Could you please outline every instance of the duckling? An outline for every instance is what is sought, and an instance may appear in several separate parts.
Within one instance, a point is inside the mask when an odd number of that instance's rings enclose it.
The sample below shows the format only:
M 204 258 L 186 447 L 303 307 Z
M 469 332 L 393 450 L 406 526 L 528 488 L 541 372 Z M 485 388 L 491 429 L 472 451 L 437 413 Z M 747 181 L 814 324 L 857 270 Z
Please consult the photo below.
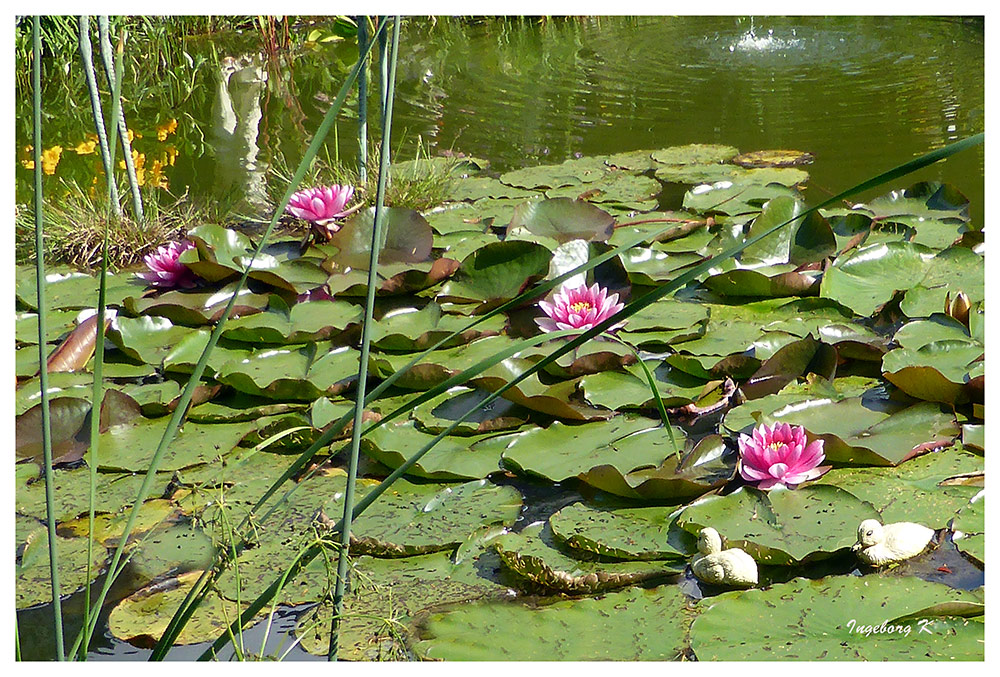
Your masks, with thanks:
M 921 553 L 928 545 L 935 534 L 934 530 L 916 523 L 904 522 L 883 525 L 876 519 L 866 519 L 858 527 L 858 542 L 852 548 L 863 562 L 878 567 L 912 558 Z
M 722 549 L 721 535 L 713 528 L 707 527 L 699 531 L 698 549 L 701 554 L 692 559 L 691 567 L 695 577 L 706 583 L 734 587 L 754 587 L 758 582 L 758 573 L 756 561 L 748 554 L 739 548 Z

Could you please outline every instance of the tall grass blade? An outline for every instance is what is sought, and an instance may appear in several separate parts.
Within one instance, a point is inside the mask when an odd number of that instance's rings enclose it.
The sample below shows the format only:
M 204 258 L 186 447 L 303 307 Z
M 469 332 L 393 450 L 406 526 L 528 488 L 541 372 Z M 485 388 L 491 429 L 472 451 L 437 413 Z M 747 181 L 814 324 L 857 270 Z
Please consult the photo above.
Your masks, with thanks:
M 384 200 L 389 167 L 391 121 L 399 37 L 399 16 L 393 18 L 393 30 L 387 99 L 381 134 L 381 148 L 374 223 L 372 234 L 365 309 L 350 454 L 344 501 L 343 527 L 340 532 L 341 549 L 339 554 L 334 596 L 334 611 L 327 660 L 335 660 L 337 656 L 340 619 L 343 612 L 344 593 L 348 575 L 348 564 L 352 515 L 354 506 L 355 489 L 359 456 L 370 348 L 371 332 L 374 323 L 373 314 L 378 277 L 377 271 L 384 217 Z
M 363 187 L 367 185 L 367 165 L 368 161 L 367 138 L 368 61 L 367 56 L 368 51 L 367 47 L 369 39 L 367 33 L 368 27 L 367 18 L 363 16 L 356 17 L 359 58 L 364 58 L 364 64 L 358 75 L 358 107 L 359 129 L 358 133 L 359 143 L 359 184 Z
M 109 186 L 99 282 L 94 364 L 90 436 L 90 448 L 88 460 L 89 474 L 88 547 L 87 573 L 84 597 L 84 629 L 97 626 L 91 624 L 92 615 L 95 622 L 100 612 L 100 606 L 96 606 L 96 614 L 91 608 L 91 567 L 93 559 L 97 473 L 99 458 L 100 419 L 103 400 L 103 364 L 105 337 L 106 291 L 110 221 L 114 209 L 120 214 L 120 206 L 117 201 L 117 191 L 112 195 L 110 187 L 115 185 L 114 175 L 111 171 L 107 176 Z M 111 120 L 118 119 L 121 103 L 120 89 L 123 78 L 123 60 L 119 58 L 116 68 L 116 75 L 111 94 Z M 74 652 L 82 662 L 86 660 L 93 630 L 83 632 L 83 638 Z M 113 124 L 107 162 L 113 167 L 119 126 Z M 94 124 L 103 130 L 104 121 L 98 117 Z M 100 114 L 99 101 L 94 114 Z
M 628 304 L 619 312 L 558 348 L 520 375 L 477 404 L 408 459 L 360 500 L 353 511 L 352 520 L 356 518 L 427 453 L 437 443 L 474 413 L 495 400 L 508 390 L 562 356 L 663 297 L 678 290 L 725 259 L 731 258 L 750 246 L 809 214 L 838 203 L 845 199 L 911 173 L 983 142 L 985 134 L 979 134 L 933 151 L 862 182 L 739 244 L 733 246 L 714 257 L 690 268 L 673 280 L 656 288 Z M 279 587 L 276 580 L 234 622 L 231 628 L 242 627 L 269 602 Z M 404 412 L 411 410 L 423 396 L 418 396 L 372 424 L 362 434 L 366 434 Z M 226 645 L 227 637 L 223 634 L 198 659 L 207 661 Z M 310 562 L 322 549 L 315 546 L 307 551 L 297 563 L 297 569 L 286 576 L 293 576 Z M 592 261 L 564 274 L 566 279 L 590 267 Z M 452 384 L 468 372 L 482 367 L 484 361 L 449 380 Z M 553 333 L 536 338 L 548 339 L 560 337 L 564 333 Z M 330 531 L 339 531 L 344 528 L 342 520 L 332 527 Z M 529 339 L 518 345 L 520 350 L 534 343 Z M 652 236 L 647 233 L 642 240 Z
M 226 307 L 210 336 L 207 344 L 193 370 L 153 458 L 140 492 L 143 499 L 147 496 L 158 466 L 166 447 L 173 438 L 207 364 L 209 356 L 216 345 L 235 304 L 238 292 L 244 285 L 255 260 L 285 209 L 291 197 L 304 177 L 312 161 L 318 153 L 357 78 L 364 59 L 359 59 L 346 78 L 307 149 L 282 199 L 263 234 L 257 247 L 251 255 Z M 172 619 L 149 659 L 161 661 L 195 608 L 190 603 L 204 594 L 209 568 L 191 589 Z M 119 557 L 124 538 L 130 533 L 138 513 L 141 500 L 135 504 L 125 529 L 125 534 L 115 554 L 115 563 Z M 106 583 L 103 597 L 109 584 Z M 367 46 L 370 52 L 372 43 Z
M 109 150 L 107 137 L 93 59 L 92 46 L 90 36 L 90 16 L 84 15 L 79 17 L 79 48 L 90 99 L 94 123 L 106 177 L 110 177 L 108 181 L 108 189 L 109 199 L 113 206 L 115 215 L 120 218 L 122 214 L 117 184 L 113 179 L 113 158 Z
M 139 188 L 124 112 L 120 107 L 120 96 L 117 102 L 119 106 L 119 114 L 117 118 L 112 120 L 112 124 L 117 124 L 123 149 L 123 155 L 132 197 L 134 213 L 137 221 L 141 223 L 144 219 L 142 200 Z M 100 50 L 110 88 L 113 92 L 121 83 L 116 84 L 117 79 L 110 39 L 110 34 L 107 16 L 98 16 Z M 124 28 L 123 33 L 118 43 L 118 56 L 120 62 L 123 58 Z
M 34 15 L 32 27 L 33 61 L 32 79 L 33 83 L 34 207 L 38 317 L 39 379 L 41 399 L 41 416 L 47 528 L 53 615 L 54 637 L 57 658 L 60 662 L 65 660 L 59 578 L 59 567 L 54 500 L 55 487 L 52 466 L 52 455 L 50 413 L 48 392 L 46 327 L 48 314 L 45 296 L 46 285 L 44 259 L 42 170 L 42 148 L 41 57 L 40 16 Z

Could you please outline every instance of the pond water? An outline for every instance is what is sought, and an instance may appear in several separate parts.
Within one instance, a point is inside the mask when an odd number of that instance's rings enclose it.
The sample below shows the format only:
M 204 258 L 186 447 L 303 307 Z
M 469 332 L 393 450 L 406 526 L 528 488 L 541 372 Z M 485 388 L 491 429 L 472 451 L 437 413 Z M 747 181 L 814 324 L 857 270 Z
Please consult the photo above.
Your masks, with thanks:
M 811 152 L 819 160 L 811 171 L 811 194 L 816 200 L 930 150 L 984 130 L 983 21 L 918 17 L 584 17 L 564 20 L 412 18 L 403 23 L 393 133 L 397 160 L 415 157 L 419 143 L 432 154 L 455 151 L 488 159 L 497 171 L 591 155 L 692 143 L 722 143 L 747 151 L 784 147 Z M 133 143 L 150 160 L 160 155 L 170 192 L 200 198 L 241 192 L 252 210 L 266 216 L 265 182 L 268 167 L 294 168 L 357 53 L 353 40 L 305 46 L 291 61 L 264 67 L 258 45 L 248 46 L 247 36 L 221 35 L 186 40 L 193 67 L 180 58 L 171 79 L 191 86 L 143 83 L 130 93 L 129 124 L 144 136 Z M 979 147 L 910 177 L 952 182 L 971 199 L 973 222 L 982 222 L 984 146 Z M 45 127 L 45 146 L 76 147 L 90 130 L 83 114 L 69 119 L 53 118 Z M 52 180 L 71 178 L 87 187 L 98 165 L 96 155 L 76 156 L 67 151 Z M 343 119 L 327 144 L 329 157 L 356 158 L 356 126 Z M 56 111 L 68 90 L 84 101 L 80 70 L 72 68 L 68 89 L 46 86 L 47 107 Z M 30 200 L 30 173 L 18 169 L 18 200 Z M 177 129 L 160 141 L 156 129 L 176 119 Z M 28 144 L 26 125 L 18 125 L 18 148 Z M 372 135 L 379 119 L 371 106 Z
M 593 155 L 697 143 L 730 144 L 744 151 L 784 148 L 808 151 L 816 156 L 804 194 L 813 202 L 908 160 L 984 129 L 983 21 L 910 17 L 612 17 L 587 17 L 561 20 L 472 20 L 412 18 L 403 23 L 393 135 L 397 159 L 456 152 L 487 159 L 495 172 Z M 357 53 L 352 41 L 304 46 L 294 60 L 268 64 L 244 36 L 189 39 L 190 71 L 178 75 L 192 85 L 158 89 L 147 84 L 134 94 L 126 111 L 151 177 L 153 158 L 161 157 L 160 169 L 171 194 L 209 200 L 236 193 L 242 197 L 241 214 L 265 218 L 275 189 L 268 172 L 293 169 Z M 969 198 L 973 226 L 983 224 L 984 151 L 983 145 L 906 178 L 902 187 L 923 179 L 950 182 Z M 514 532 L 596 491 L 579 482 L 547 484 L 510 476 L 496 482 L 517 489 L 526 504 Z M 956 588 L 973 589 L 983 584 L 982 570 L 967 562 L 949 541 L 917 567 L 896 572 L 930 580 L 944 580 Z M 49 658 L 48 607 L 19 613 L 24 658 Z M 46 122 L 46 148 L 57 143 L 70 150 L 86 139 L 87 114 Z M 96 155 L 65 153 L 50 181 L 90 184 L 97 166 Z M 149 652 L 110 637 L 105 621 L 90 658 L 127 660 L 146 657 Z M 356 155 L 355 121 L 346 118 L 326 145 L 329 157 L 352 158 Z M 296 615 L 285 611 L 268 634 L 267 653 L 288 645 Z M 47 87 L 48 110 L 64 110 L 60 100 L 79 83 L 73 70 L 64 87 Z M 30 198 L 30 175 L 18 161 L 18 200 Z M 830 563 L 831 573 L 858 573 L 853 559 L 841 558 Z M 194 659 L 206 645 L 175 648 L 171 659 Z M 689 577 L 680 584 L 686 595 L 701 597 L 699 584 Z M 660 203 L 678 209 L 682 190 L 668 191 Z M 264 632 L 260 624 L 248 633 L 248 645 L 260 644 Z M 26 144 L 25 127 L 18 125 L 18 148 Z M 288 658 L 317 658 L 298 648 Z M 81 606 L 78 594 L 67 606 L 71 614 Z

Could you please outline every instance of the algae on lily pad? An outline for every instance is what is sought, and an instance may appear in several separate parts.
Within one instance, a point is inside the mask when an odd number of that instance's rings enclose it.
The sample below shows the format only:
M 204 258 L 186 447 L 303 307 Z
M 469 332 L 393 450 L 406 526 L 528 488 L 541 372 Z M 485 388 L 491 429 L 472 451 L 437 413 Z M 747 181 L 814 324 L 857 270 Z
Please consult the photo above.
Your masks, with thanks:
M 398 481 L 375 503 L 352 523 L 352 552 L 379 556 L 399 557 L 451 549 L 461 543 L 479 527 L 493 525 L 512 525 L 521 511 L 521 494 L 514 487 L 493 485 L 484 480 L 479 480 L 452 487 L 439 485 L 419 485 Z
M 577 424 L 565 424 L 557 420 L 547 428 L 536 427 L 525 432 L 499 436 L 477 445 L 478 450 L 490 448 L 502 451 L 504 467 L 520 473 L 537 476 L 557 482 L 578 476 L 599 465 L 612 464 L 626 472 L 638 467 L 657 464 L 674 451 L 671 447 L 665 430 L 658 429 L 649 435 L 649 439 L 655 439 L 658 443 L 630 446 L 627 451 L 613 445 L 630 434 L 657 427 L 657 422 L 643 417 L 630 415 L 616 417 L 606 421 Z M 673 435 L 680 444 L 684 434 L 676 428 Z
M 15 563 L 15 605 L 18 610 L 52 601 L 52 590 L 49 554 L 48 529 L 44 526 L 39 526 L 28 534 L 24 542 L 17 542 L 18 553 Z M 62 538 L 57 536 L 56 545 L 58 555 L 60 592 L 63 598 L 84 587 L 88 581 L 93 582 L 102 574 L 107 553 L 106 549 L 98 543 L 93 548 L 92 557 L 88 563 L 88 540 L 84 538 Z
M 879 519 L 880 515 L 871 505 L 836 487 L 816 484 L 791 490 L 760 491 L 751 487 L 743 487 L 726 496 L 710 496 L 690 504 L 678 515 L 678 523 L 693 534 L 705 527 L 714 527 L 731 547 L 740 547 L 761 564 L 788 566 L 829 557 L 840 551 L 846 551 L 856 542 L 858 525 L 865 519 Z
M 399 659 L 409 657 L 400 641 L 405 633 L 406 621 L 431 606 L 472 601 L 499 596 L 506 590 L 494 581 L 488 556 L 455 565 L 445 552 L 389 560 L 370 557 L 359 557 L 352 562 L 351 587 L 344 601 L 345 615 L 340 627 L 338 658 L 346 660 L 372 660 Z M 328 651 L 333 607 L 327 601 L 300 616 L 295 632 L 308 652 L 326 657 Z
M 935 529 L 943 528 L 958 509 L 964 505 L 980 490 L 976 487 L 942 485 L 948 478 L 984 470 L 982 458 L 963 450 L 951 448 L 936 452 L 929 452 L 891 468 L 868 467 L 832 469 L 819 480 L 820 484 L 836 486 L 869 503 L 880 511 L 883 523 L 906 521 L 919 523 Z
M 722 486 L 732 478 L 736 469 L 736 456 L 728 452 L 724 441 L 719 435 L 710 435 L 703 438 L 692 448 L 681 453 L 671 453 L 658 464 L 635 468 L 624 472 L 620 463 L 609 463 L 596 466 L 580 476 L 585 483 L 607 492 L 632 499 L 678 501 L 695 497 Z M 616 451 L 624 452 L 641 445 L 659 446 L 661 450 L 669 451 L 672 446 L 667 438 L 656 429 L 637 433 L 611 444 Z M 678 447 L 685 447 L 684 440 L 677 435 Z
M 505 567 L 533 583 L 558 591 L 571 594 L 590 594 L 640 583 L 678 574 L 683 570 L 684 563 L 676 560 L 626 561 L 598 561 L 585 551 L 579 551 L 582 555 L 592 559 L 578 559 L 556 541 L 549 524 L 540 522 L 529 526 L 517 533 L 507 533 L 495 539 L 492 543 Z
M 591 504 L 578 502 L 563 508 L 549 518 L 550 529 L 557 540 L 576 550 L 586 551 L 595 555 L 625 560 L 685 559 L 695 548 L 694 538 L 676 525 L 677 508 L 654 506 L 633 508 L 623 507 L 602 508 Z
M 541 605 L 529 606 L 514 602 L 475 603 L 428 615 L 418 626 L 418 641 L 411 644 L 419 657 L 430 660 L 491 661 L 499 660 L 578 661 L 592 660 L 651 661 L 679 660 L 685 653 L 687 633 L 693 613 L 688 606 L 688 599 L 675 585 L 663 585 L 651 590 L 637 588 L 581 599 L 564 599 Z
M 476 444 L 480 440 L 487 439 L 489 434 L 463 437 L 446 437 L 436 444 L 407 471 L 410 476 L 441 480 L 463 480 L 484 478 L 493 473 L 500 471 L 500 449 Z M 362 451 L 384 465 L 393 468 L 399 467 L 407 459 L 434 440 L 435 435 L 422 432 L 416 428 L 413 421 L 398 422 L 394 421 L 381 426 L 362 438 Z
M 115 637 L 141 647 L 152 648 L 165 631 L 171 619 L 202 572 L 191 571 L 140 590 L 121 601 L 112 610 L 108 620 L 110 633 Z M 223 634 L 245 608 L 233 602 L 226 600 L 213 591 L 198 605 L 192 617 L 184 627 L 175 641 L 178 645 L 194 644 L 211 641 Z
M 692 651 L 701 661 L 794 660 L 810 661 L 823 660 L 907 661 L 918 660 L 984 660 L 984 628 L 980 618 L 959 618 L 981 614 L 983 607 L 972 593 L 911 577 L 831 576 L 817 580 L 800 578 L 765 589 L 726 593 L 700 603 L 698 608 L 705 607 L 691 625 L 690 638 Z
M 951 523 L 951 527 L 954 532 L 953 539 L 957 548 L 982 566 L 985 561 L 986 544 L 985 529 L 985 496 L 979 491 L 969 503 L 961 507 Z

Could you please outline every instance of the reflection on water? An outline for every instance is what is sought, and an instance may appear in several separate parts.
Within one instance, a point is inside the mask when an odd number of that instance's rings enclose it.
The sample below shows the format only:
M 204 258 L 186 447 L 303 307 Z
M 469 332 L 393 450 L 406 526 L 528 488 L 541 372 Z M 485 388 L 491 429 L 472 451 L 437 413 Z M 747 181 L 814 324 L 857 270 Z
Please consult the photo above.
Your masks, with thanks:
M 743 151 L 789 147 L 814 153 L 813 192 L 836 191 L 928 151 L 984 130 L 984 53 L 982 20 L 916 17 L 681 17 L 582 17 L 551 19 L 408 18 L 403 25 L 394 116 L 397 158 L 413 158 L 421 142 L 434 154 L 453 150 L 488 158 L 497 171 L 576 157 L 697 142 L 733 144 Z M 188 97 L 174 102 L 146 96 L 130 121 L 180 119 L 177 140 L 181 161 L 168 168 L 171 193 L 216 198 L 227 189 L 242 192 L 251 206 L 267 212 L 264 182 L 268 165 L 294 169 L 358 53 L 351 41 L 301 47 L 289 58 L 267 64 L 243 36 L 220 35 L 185 46 L 211 66 L 179 75 L 198 81 Z M 918 173 L 911 181 L 933 179 L 954 182 L 972 201 L 974 222 L 982 219 L 984 150 L 982 146 Z M 333 160 L 356 161 L 356 101 L 346 108 L 324 151 Z M 46 143 L 73 148 L 85 134 L 85 119 L 49 122 Z M 31 175 L 17 164 L 19 200 L 30 200 Z M 378 106 L 370 105 L 370 134 L 377 136 Z M 23 124 L 18 126 L 18 148 L 31 143 Z M 88 166 L 77 182 L 89 185 L 94 168 Z M 56 174 L 71 172 L 71 162 L 63 161 Z

